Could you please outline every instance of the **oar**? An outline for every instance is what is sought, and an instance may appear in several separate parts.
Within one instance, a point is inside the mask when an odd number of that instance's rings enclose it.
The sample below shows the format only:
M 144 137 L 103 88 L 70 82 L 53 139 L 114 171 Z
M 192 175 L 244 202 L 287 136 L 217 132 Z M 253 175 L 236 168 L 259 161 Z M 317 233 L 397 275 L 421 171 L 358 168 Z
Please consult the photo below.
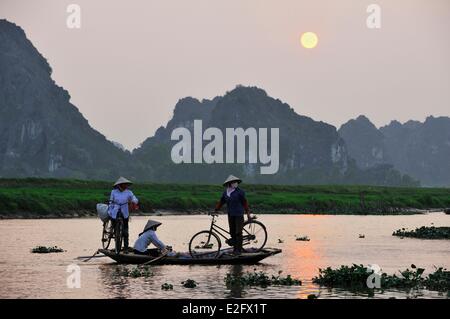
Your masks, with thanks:
M 100 256 L 95 256 L 99 253 L 98 249 L 92 256 L 80 256 L 75 259 L 86 259 L 82 261 L 85 262 L 86 262 L 93 258 L 98 258 L 107 257 L 106 255 Z
M 143 264 L 143 265 L 147 265 L 152 263 L 156 261 L 161 259 L 166 256 L 169 252 L 167 249 L 162 255 L 158 257 L 148 261 Z
M 109 257 L 105 255 L 100 255 L 102 256 L 80 256 L 75 258 L 80 260 L 83 259 L 87 259 L 83 261 L 85 262 L 90 260 L 91 259 L 96 258 L 100 258 Z

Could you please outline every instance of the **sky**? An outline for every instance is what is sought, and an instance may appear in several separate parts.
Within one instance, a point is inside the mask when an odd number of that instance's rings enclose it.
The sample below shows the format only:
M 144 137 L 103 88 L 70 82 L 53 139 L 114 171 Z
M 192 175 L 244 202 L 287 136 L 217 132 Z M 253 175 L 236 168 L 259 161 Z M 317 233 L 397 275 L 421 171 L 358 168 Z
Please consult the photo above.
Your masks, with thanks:
M 411 119 L 423 121 L 427 116 L 450 116 L 450 1 L 446 0 L 230 0 L 133 0 L 127 1 L 107 0 L 0 0 L 0 16 L 22 27 L 28 37 L 53 68 L 53 79 L 70 93 L 72 102 L 88 120 L 90 125 L 110 139 L 120 143 L 130 150 L 136 147 L 170 119 L 177 101 L 186 96 L 211 99 L 233 89 L 237 84 L 261 87 L 271 96 L 289 104 L 297 113 L 338 126 L 363 113 L 378 127 L 388 124 L 392 120 L 407 121 Z M 74 3 L 81 7 L 81 29 L 67 28 L 67 6 Z M 377 29 L 368 28 L 366 22 L 369 15 L 366 10 L 371 3 L 381 7 L 381 27 Z M 302 48 L 300 36 L 307 31 L 315 32 L 320 40 L 314 49 Z

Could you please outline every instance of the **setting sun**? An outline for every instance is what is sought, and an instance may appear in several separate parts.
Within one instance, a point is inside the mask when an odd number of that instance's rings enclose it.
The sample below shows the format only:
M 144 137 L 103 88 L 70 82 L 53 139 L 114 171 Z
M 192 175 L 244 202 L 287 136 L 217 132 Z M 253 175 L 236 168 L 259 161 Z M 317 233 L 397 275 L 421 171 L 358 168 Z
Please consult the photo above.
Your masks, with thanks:
M 317 35 L 313 32 L 306 32 L 302 34 L 301 38 L 301 42 L 302 46 L 308 49 L 311 49 L 317 46 L 318 40 L 318 39 Z

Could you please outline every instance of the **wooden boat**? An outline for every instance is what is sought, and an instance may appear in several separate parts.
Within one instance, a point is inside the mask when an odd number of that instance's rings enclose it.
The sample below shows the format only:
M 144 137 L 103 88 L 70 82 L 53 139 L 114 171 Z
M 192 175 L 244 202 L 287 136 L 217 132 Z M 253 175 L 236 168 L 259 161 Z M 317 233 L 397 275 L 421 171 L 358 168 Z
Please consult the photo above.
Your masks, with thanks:
M 282 249 L 272 248 L 265 248 L 259 251 L 241 253 L 243 254 L 237 256 L 230 254 L 230 249 L 223 250 L 220 252 L 219 257 L 213 257 L 210 255 L 194 258 L 187 253 L 174 256 L 167 256 L 157 259 L 159 257 L 151 254 L 142 255 L 129 252 L 116 254 L 114 250 L 99 249 L 98 252 L 107 256 L 119 263 L 124 264 L 139 264 L 150 263 L 153 265 L 187 265 L 198 264 L 209 265 L 232 264 L 255 264 L 268 257 L 281 253 Z M 155 259 L 152 263 L 151 261 Z

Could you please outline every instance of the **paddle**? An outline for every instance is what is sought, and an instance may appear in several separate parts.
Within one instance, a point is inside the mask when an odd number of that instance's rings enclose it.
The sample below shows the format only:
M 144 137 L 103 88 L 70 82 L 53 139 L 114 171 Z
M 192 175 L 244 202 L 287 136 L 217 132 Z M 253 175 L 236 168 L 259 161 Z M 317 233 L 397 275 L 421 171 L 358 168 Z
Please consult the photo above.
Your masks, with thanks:
M 161 254 L 162 255 L 158 257 L 144 263 L 143 265 L 147 265 L 152 263 L 163 258 L 164 257 L 169 253 L 169 250 L 166 250 L 165 252 Z
M 106 255 L 100 256 L 95 256 L 99 253 L 98 249 L 94 254 L 95 255 L 89 256 L 80 256 L 75 259 L 86 259 L 84 260 L 82 261 L 85 262 L 86 262 L 93 258 L 98 258 L 107 257 Z
M 91 259 L 96 258 L 100 258 L 109 257 L 105 255 L 100 255 L 102 256 L 80 256 L 75 258 L 79 260 L 83 259 L 87 259 L 85 260 L 83 260 L 83 262 L 87 262 L 88 261 Z

